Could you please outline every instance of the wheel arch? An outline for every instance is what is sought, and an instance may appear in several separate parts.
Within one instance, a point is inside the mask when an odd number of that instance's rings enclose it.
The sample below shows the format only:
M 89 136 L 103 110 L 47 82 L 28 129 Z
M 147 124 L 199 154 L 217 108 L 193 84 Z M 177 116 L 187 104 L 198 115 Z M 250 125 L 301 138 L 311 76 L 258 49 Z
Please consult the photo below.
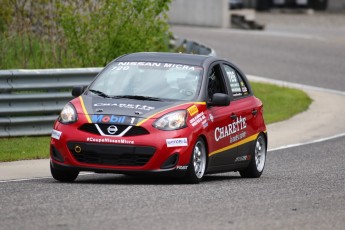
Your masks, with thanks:
M 207 171 L 208 166 L 209 162 L 209 154 L 208 156 L 209 152 L 209 146 L 208 141 L 205 135 L 204 134 L 200 134 L 202 135 L 199 135 L 197 139 L 202 138 L 202 139 L 204 142 L 206 150 L 206 167 L 205 171 Z
M 263 131 L 265 132 L 260 132 L 258 136 L 261 134 L 263 134 L 264 138 L 265 138 L 266 146 L 266 153 L 268 149 L 268 138 L 267 131 Z

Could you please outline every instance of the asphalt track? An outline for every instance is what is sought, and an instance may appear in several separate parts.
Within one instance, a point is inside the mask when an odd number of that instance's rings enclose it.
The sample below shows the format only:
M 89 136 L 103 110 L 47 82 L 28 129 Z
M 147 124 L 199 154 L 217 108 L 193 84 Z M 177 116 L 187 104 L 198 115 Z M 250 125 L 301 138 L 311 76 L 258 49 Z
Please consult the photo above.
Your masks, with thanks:
M 344 45 L 341 35 L 342 29 L 332 30 L 326 37 L 318 32 L 325 30 L 316 25 L 310 36 L 310 27 L 303 31 L 303 25 L 296 28 L 279 25 L 279 18 L 264 33 L 204 28 L 173 27 L 175 33 L 213 46 L 219 55 L 234 61 L 247 73 L 279 80 L 278 84 L 303 88 L 315 100 L 308 111 L 282 123 L 278 123 L 269 127 L 270 149 L 265 170 L 260 179 L 243 179 L 236 173 L 219 174 L 206 176 L 204 182 L 198 185 L 185 185 L 176 180 L 168 180 L 164 178 L 141 178 L 116 175 L 84 175 L 79 177 L 76 183 L 66 184 L 55 182 L 51 177 L 25 180 L 0 182 L 0 229 L 194 229 L 345 229 L 345 202 L 344 113 L 344 99 L 345 83 L 343 62 L 345 58 Z M 0 168 L 9 170 L 10 166 L 1 164 Z M 266 80 L 258 78 L 253 77 L 254 80 Z

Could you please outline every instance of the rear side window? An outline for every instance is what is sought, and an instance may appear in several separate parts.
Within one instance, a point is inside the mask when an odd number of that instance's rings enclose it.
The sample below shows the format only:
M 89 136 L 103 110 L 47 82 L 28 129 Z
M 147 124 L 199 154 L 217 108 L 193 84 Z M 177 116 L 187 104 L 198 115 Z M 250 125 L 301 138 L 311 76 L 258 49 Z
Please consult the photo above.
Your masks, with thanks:
M 248 88 L 245 82 L 239 74 L 231 67 L 227 65 L 224 65 L 224 67 L 225 71 L 230 83 L 230 87 L 234 97 L 236 98 L 248 95 Z

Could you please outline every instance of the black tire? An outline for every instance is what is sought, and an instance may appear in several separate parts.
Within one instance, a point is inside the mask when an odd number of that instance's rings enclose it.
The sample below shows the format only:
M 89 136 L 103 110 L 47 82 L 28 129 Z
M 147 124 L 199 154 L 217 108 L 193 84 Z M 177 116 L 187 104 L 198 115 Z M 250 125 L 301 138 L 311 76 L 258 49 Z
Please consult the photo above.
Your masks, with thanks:
M 61 182 L 72 182 L 78 177 L 79 173 L 79 171 L 71 170 L 63 170 L 54 168 L 50 163 L 50 168 L 52 177 L 56 180 L 60 181 Z
M 186 182 L 192 184 L 198 184 L 203 178 L 206 170 L 207 160 L 207 152 L 205 143 L 203 139 L 199 137 L 193 148 L 193 153 L 192 151 L 190 162 L 187 171 L 185 179 Z
M 259 178 L 263 172 L 266 160 L 267 150 L 267 142 L 265 136 L 261 133 L 257 138 L 253 147 L 251 157 L 251 161 L 249 165 L 246 169 L 239 171 L 240 175 L 244 178 Z

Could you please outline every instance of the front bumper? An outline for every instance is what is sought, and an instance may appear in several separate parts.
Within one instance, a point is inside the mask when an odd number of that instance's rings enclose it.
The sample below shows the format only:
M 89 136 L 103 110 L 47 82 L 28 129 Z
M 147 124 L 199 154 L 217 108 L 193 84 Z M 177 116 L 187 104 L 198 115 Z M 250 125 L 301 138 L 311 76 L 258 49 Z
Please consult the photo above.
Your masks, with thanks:
M 107 137 L 96 135 L 81 131 L 74 127 L 57 123 L 53 128 L 62 134 L 59 139 L 51 138 L 51 160 L 53 168 L 60 168 L 71 169 L 81 171 L 89 171 L 101 173 L 147 174 L 156 173 L 171 174 L 182 174 L 186 172 L 191 156 L 194 138 L 192 133 L 187 130 L 171 131 L 159 131 L 151 132 L 150 134 L 130 137 Z M 175 138 L 187 138 L 188 142 L 187 146 L 167 146 L 167 140 Z
M 60 162 L 56 161 L 53 159 L 51 159 L 51 164 L 53 168 L 61 170 L 73 170 L 89 172 L 102 173 L 102 174 L 111 173 L 117 174 L 134 175 L 143 175 L 141 176 L 150 175 L 169 176 L 178 177 L 182 177 L 186 174 L 186 170 L 177 170 L 176 168 L 164 169 L 152 170 L 148 170 L 118 169 L 114 169 L 98 167 L 97 168 L 93 167 L 77 166 L 67 165 Z

